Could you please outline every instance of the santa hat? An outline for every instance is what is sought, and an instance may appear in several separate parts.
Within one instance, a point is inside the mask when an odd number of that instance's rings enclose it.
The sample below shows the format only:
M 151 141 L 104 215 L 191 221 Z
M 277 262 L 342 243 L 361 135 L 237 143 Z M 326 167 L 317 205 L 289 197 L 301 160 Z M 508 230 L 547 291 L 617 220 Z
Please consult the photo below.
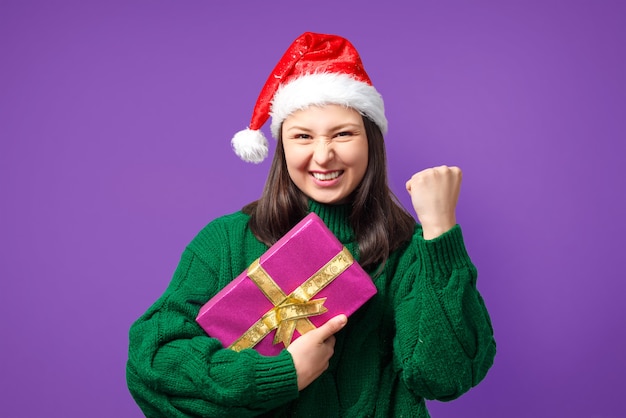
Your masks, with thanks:
M 232 138 L 231 143 L 236 154 L 246 162 L 261 163 L 268 155 L 268 142 L 260 129 L 271 115 L 272 119 L 270 129 L 273 137 L 277 138 L 283 121 L 295 111 L 305 109 L 313 105 L 337 104 L 352 108 L 373 121 L 384 135 L 387 131 L 387 124 L 382 97 L 373 86 L 369 77 L 365 71 L 358 53 L 350 41 L 338 36 L 306 32 L 296 39 L 289 47 L 268 78 L 256 102 L 249 127 L 239 132 Z

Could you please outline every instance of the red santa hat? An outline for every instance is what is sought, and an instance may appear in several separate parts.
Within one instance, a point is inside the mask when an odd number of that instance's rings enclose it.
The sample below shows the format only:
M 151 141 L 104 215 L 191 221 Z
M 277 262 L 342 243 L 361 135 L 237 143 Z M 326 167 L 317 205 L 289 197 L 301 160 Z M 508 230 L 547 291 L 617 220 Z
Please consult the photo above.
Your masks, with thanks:
M 277 138 L 283 121 L 293 112 L 307 108 L 312 105 L 339 104 L 356 110 L 373 121 L 385 135 L 387 131 L 387 124 L 382 97 L 373 86 L 364 68 L 358 52 L 348 40 L 338 36 L 305 32 L 292 43 L 269 76 L 256 102 L 249 127 L 239 132 L 232 138 L 231 143 L 236 154 L 246 162 L 261 163 L 268 155 L 268 142 L 260 129 L 268 119 L 272 118 L 270 129 L 273 137 Z

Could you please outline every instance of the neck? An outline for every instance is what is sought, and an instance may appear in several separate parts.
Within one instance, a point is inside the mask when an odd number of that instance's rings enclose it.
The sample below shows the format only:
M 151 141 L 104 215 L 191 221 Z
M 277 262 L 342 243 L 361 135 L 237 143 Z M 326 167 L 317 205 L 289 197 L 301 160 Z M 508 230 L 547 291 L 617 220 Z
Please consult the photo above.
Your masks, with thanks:
M 315 213 L 323 220 L 326 225 L 343 244 L 354 240 L 354 232 L 350 224 L 349 219 L 351 208 L 351 204 L 345 204 L 333 205 L 320 203 L 309 199 L 309 211 Z

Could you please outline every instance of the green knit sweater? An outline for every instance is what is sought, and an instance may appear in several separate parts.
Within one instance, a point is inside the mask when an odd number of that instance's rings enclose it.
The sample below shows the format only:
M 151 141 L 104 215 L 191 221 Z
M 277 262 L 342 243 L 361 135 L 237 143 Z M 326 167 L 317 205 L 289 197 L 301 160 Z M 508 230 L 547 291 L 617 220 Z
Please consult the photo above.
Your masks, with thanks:
M 405 417 L 428 417 L 424 399 L 450 400 L 458 397 L 482 380 L 493 362 L 495 346 L 490 319 L 476 287 L 476 271 L 467 254 L 459 225 L 432 241 L 422 239 L 421 228 L 417 224 L 412 241 L 391 255 L 381 273 L 373 279 L 379 292 L 352 316 L 337 336 L 335 351 L 328 370 L 300 393 L 297 388 L 296 372 L 289 351 L 283 350 L 277 357 L 262 356 L 251 348 L 238 352 L 223 348 L 218 341 L 207 336 L 195 321 L 199 308 L 267 249 L 248 229 L 248 215 L 238 212 L 214 220 L 197 235 L 185 250 L 171 282 L 162 296 L 131 326 L 127 378 L 128 387 L 139 406 L 148 417 Z M 347 208 L 343 206 L 325 206 L 313 202 L 310 209 L 319 215 L 342 243 L 359 259 L 354 235 L 347 221 Z

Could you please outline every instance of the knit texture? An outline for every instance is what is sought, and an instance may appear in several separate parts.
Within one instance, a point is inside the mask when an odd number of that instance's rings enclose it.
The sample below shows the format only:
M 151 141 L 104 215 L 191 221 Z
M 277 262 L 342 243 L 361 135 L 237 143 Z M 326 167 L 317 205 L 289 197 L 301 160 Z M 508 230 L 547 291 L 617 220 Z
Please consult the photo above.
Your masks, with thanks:
M 251 348 L 238 352 L 223 348 L 217 340 L 207 336 L 195 321 L 200 307 L 269 248 L 254 238 L 248 227 L 248 215 L 238 212 L 214 220 L 197 235 L 184 251 L 171 283 L 160 298 L 131 326 L 127 376 L 128 388 L 147 417 L 382 417 L 428 417 L 424 399 L 452 400 L 463 394 L 482 380 L 493 363 L 496 348 L 490 320 L 482 298 L 476 288 L 476 270 L 467 254 L 459 225 L 434 240 L 424 241 L 420 226 L 416 225 L 413 240 L 391 255 L 381 273 L 373 279 L 379 292 L 352 316 L 344 329 L 337 334 L 335 350 L 329 369 L 303 391 L 298 392 L 296 373 L 289 351 L 283 350 L 277 357 L 262 356 Z M 344 206 L 328 206 L 311 202 L 310 210 L 318 214 L 342 243 L 359 259 L 354 234 L 347 221 L 348 208 Z

